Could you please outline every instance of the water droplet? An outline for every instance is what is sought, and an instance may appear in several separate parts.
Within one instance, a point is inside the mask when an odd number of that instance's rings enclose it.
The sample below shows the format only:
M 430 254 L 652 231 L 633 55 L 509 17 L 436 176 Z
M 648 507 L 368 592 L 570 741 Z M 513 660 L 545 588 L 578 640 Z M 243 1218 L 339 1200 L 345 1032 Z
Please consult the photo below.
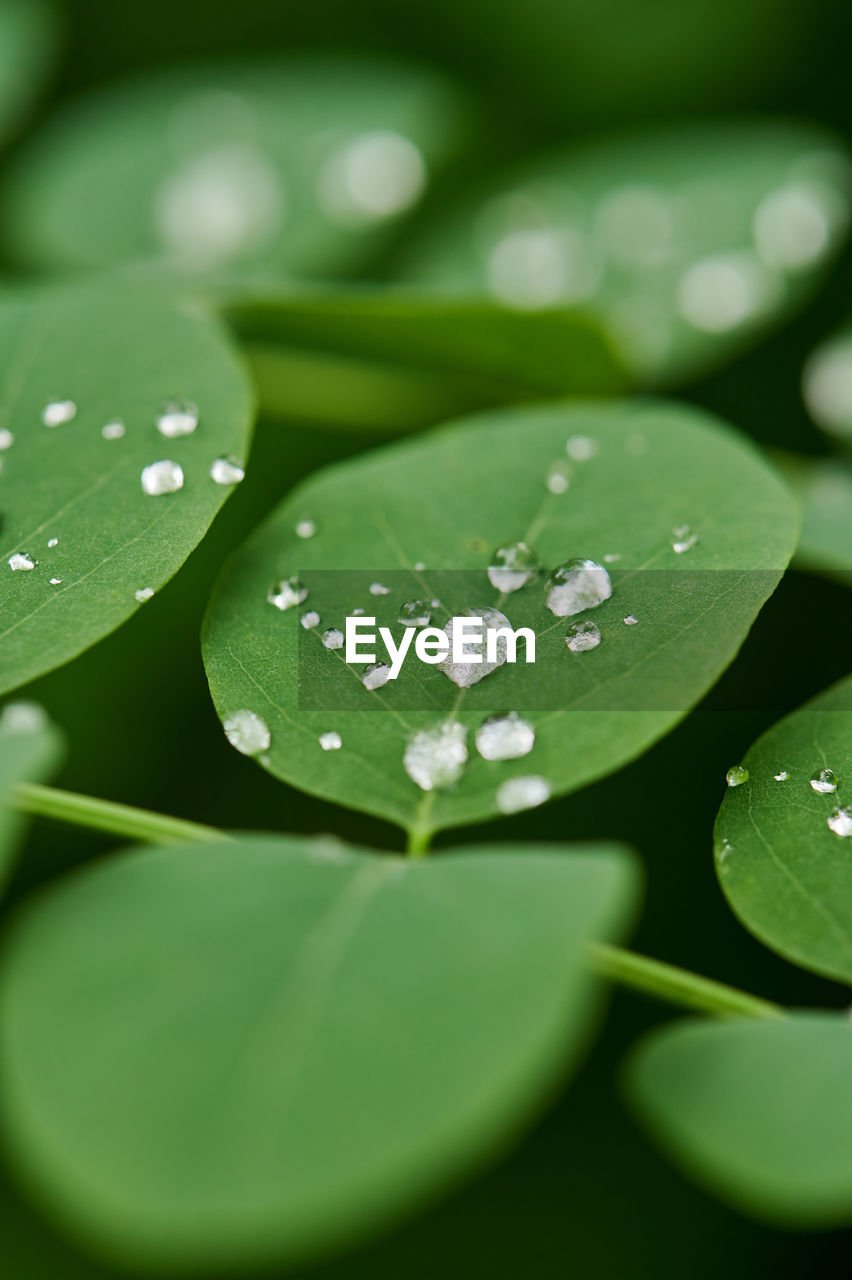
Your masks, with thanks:
M 6 704 L 0 713 L 0 730 L 12 734 L 22 734 L 39 732 L 47 727 L 49 722 L 47 714 L 43 707 L 39 704 L 31 701 L 21 701 Z
M 14 442 L 14 435 L 10 430 L 3 428 L 5 429 L 0 429 L 0 451 L 4 451 L 10 448 Z
M 571 616 L 587 609 L 596 607 L 612 595 L 612 586 L 608 572 L 598 563 L 590 559 L 574 558 L 557 567 L 550 575 L 545 586 L 545 604 L 556 617 Z
M 813 266 L 824 254 L 829 246 L 831 228 L 827 212 L 817 194 L 816 190 L 802 184 L 791 185 L 767 193 L 758 207 L 753 220 L 753 235 L 759 254 L 769 266 L 794 271 Z
M 566 454 L 575 462 L 586 462 L 593 458 L 599 451 L 599 442 L 594 438 L 579 434 L 568 438 L 565 445 Z
M 312 629 L 318 626 L 320 622 L 320 615 L 315 610 L 308 610 L 300 618 L 301 626 L 306 629 Z
M 351 616 L 363 616 L 365 613 L 365 609 L 361 607 L 356 607 L 351 610 Z
M 323 751 L 337 750 L 342 747 L 342 739 L 340 734 L 335 731 L 327 731 L 320 735 L 318 740 L 320 746 Z
M 390 588 L 387 587 L 378 582 L 373 582 L 369 587 L 370 594 L 376 596 L 382 596 L 390 593 Z
M 565 641 L 568 648 L 571 652 L 584 652 L 589 651 L 599 646 L 601 642 L 601 634 L 599 629 L 594 623 L 586 621 L 579 621 L 570 625 L 566 632 Z
M 30 571 L 34 569 L 39 562 L 25 552 L 18 552 L 9 557 L 8 562 L 10 568 L 14 571 Z
M 533 725 L 512 710 L 507 713 L 488 717 L 476 732 L 476 748 L 483 758 L 490 761 L 500 761 L 522 757 L 530 753 L 535 743 L 535 731 Z
M 720 870 L 723 870 L 727 859 L 733 851 L 733 846 L 725 836 L 715 842 L 714 849 L 715 857 Z
M 322 642 L 325 647 L 330 650 L 337 650 L 343 647 L 344 643 L 344 636 L 343 632 L 336 628 L 332 628 L 325 631 L 322 636 Z
M 820 794 L 829 794 L 836 791 L 838 784 L 838 780 L 835 774 L 831 769 L 825 768 L 814 774 L 810 780 L 810 785 L 813 790 Z
M 267 601 L 283 612 L 304 602 L 308 595 L 307 588 L 303 587 L 296 576 L 287 579 L 283 579 L 276 584 L 267 596 Z
M 102 427 L 101 432 L 102 437 L 106 440 L 113 440 L 122 438 L 125 434 L 126 428 L 122 419 L 116 418 L 107 423 Z
M 629 626 L 633 626 L 638 624 L 638 620 L 635 616 L 631 614 L 624 617 L 623 620 L 624 625 Z
M 506 594 L 519 590 L 537 573 L 539 567 L 537 555 L 525 542 L 517 542 L 498 547 L 492 554 L 487 572 L 490 583 L 499 591 Z
M 847 805 L 835 808 L 827 819 L 827 824 L 830 830 L 840 837 L 852 837 L 852 806 Z
M 153 588 L 147 587 L 135 591 L 135 598 L 138 603 L 143 603 L 151 599 L 155 594 Z
M 177 492 L 184 486 L 184 474 L 182 468 L 178 463 L 168 460 L 159 460 L 142 469 L 141 478 L 141 484 L 144 493 L 150 496 L 157 496 Z
M 372 691 L 381 687 L 387 683 L 390 675 L 390 668 L 386 663 L 378 662 L 369 665 L 366 667 L 362 677 L 362 684 L 367 690 Z
M 54 538 L 49 539 L 47 543 L 47 547 L 51 549 L 57 546 L 59 541 L 57 537 L 52 537 Z
M 320 175 L 318 190 L 319 201 L 327 216 L 344 225 L 359 225 L 392 217 L 411 207 L 420 197 L 426 185 L 426 167 L 420 150 L 409 138 L 389 130 L 377 130 L 358 135 L 349 141 L 328 160 Z
M 406 747 L 403 758 L 403 765 L 408 776 L 424 791 L 440 790 L 451 785 L 460 777 L 468 758 L 468 749 L 466 743 L 467 728 L 456 721 L 447 720 L 433 728 L 419 731 L 413 735 Z
M 214 482 L 220 485 L 229 486 L 240 483 L 245 478 L 245 471 L 243 465 L 233 456 L 215 458 L 210 469 L 210 475 Z
M 419 600 L 411 600 L 406 602 L 401 606 L 398 617 L 398 622 L 402 625 L 406 626 L 423 627 L 428 626 L 431 620 L 431 607 L 429 603 Z
M 682 554 L 692 549 L 696 544 L 698 540 L 698 536 L 692 532 L 689 525 L 679 525 L 672 528 L 672 540 L 671 545 L 674 552 L 678 554 Z
M 726 776 L 726 782 L 728 787 L 737 787 L 748 782 L 749 778 L 749 772 L 743 765 L 735 765 L 728 769 Z
M 561 459 L 551 464 L 546 479 L 546 486 L 549 492 L 559 496 L 568 490 L 570 482 L 570 473 L 567 466 Z
M 317 528 L 315 522 L 310 519 L 303 519 L 298 522 L 295 527 L 295 532 L 297 536 L 303 539 L 308 539 L 312 537 L 316 534 Z
M 49 581 L 49 585 L 59 585 L 62 583 L 62 579 L 58 577 L 52 577 Z
M 158 408 L 155 420 L 157 428 L 162 435 L 168 438 L 178 438 L 192 433 L 197 429 L 199 418 L 199 411 L 197 405 L 188 399 L 178 397 L 164 401 Z
M 46 427 L 54 428 L 69 422 L 75 417 L 77 410 L 75 402 L 71 400 L 52 400 L 44 408 L 42 414 L 42 422 Z
M 788 771 L 784 770 L 774 775 L 773 776 L 774 780 L 779 782 L 784 781 L 788 779 L 789 775 Z
M 507 779 L 499 787 L 496 794 L 497 808 L 504 814 L 512 814 L 541 805 L 549 799 L 551 794 L 550 783 L 544 777 L 532 775 Z
M 486 661 L 488 632 L 512 625 L 500 610 L 484 607 L 471 607 L 464 611 L 466 617 L 480 617 L 485 621 L 478 638 L 465 641 L 462 652 L 467 655 L 481 654 L 483 660 L 479 663 L 468 662 L 456 663 L 452 661 L 452 649 L 456 630 L 460 629 L 454 618 L 450 619 L 443 629 L 450 641 L 450 648 L 447 657 L 436 665 L 438 669 L 460 688 L 471 687 L 496 670 L 505 663 L 508 651 L 505 639 L 497 636 L 495 663 Z
M 614 563 L 620 561 L 621 557 L 621 553 L 611 553 L 604 555 L 603 560 L 605 564 Z
M 763 310 L 773 293 L 773 279 L 755 254 L 740 253 L 708 257 L 691 265 L 681 279 L 678 294 L 678 303 L 681 316 L 693 327 L 708 333 L 721 333 L 737 328 Z
M 270 746 L 271 736 L 268 726 L 262 718 L 252 711 L 244 709 L 236 711 L 225 720 L 223 726 L 228 741 L 243 755 L 256 756 L 267 750 Z
M 560 228 L 539 228 L 512 230 L 495 244 L 488 257 L 487 270 L 491 291 L 497 299 L 509 306 L 525 310 L 535 310 L 560 302 L 565 303 L 578 302 L 589 298 L 597 291 L 601 275 L 600 264 L 586 236 L 579 230 L 567 226 Z
M 828 341 L 818 347 L 805 366 L 802 383 L 803 397 L 810 415 L 823 430 L 844 438 L 852 436 L 852 338 L 845 336 Z
M 418 561 L 413 565 L 415 572 L 423 572 L 426 568 L 426 564 L 422 561 Z

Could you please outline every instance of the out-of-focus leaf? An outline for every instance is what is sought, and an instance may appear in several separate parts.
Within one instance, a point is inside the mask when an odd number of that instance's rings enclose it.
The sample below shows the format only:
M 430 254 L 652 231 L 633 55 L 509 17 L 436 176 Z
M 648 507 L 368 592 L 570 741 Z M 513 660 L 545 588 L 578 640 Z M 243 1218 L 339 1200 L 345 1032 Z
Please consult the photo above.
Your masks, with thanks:
M 21 818 L 14 810 L 14 791 L 18 782 L 43 780 L 58 765 L 61 752 L 61 738 L 40 706 L 31 702 L 8 703 L 0 709 L 0 889 L 5 881 L 21 830 Z
M 54 12 L 46 0 L 0 0 L 0 142 L 4 141 L 26 115 L 43 83 L 52 61 L 56 38 Z

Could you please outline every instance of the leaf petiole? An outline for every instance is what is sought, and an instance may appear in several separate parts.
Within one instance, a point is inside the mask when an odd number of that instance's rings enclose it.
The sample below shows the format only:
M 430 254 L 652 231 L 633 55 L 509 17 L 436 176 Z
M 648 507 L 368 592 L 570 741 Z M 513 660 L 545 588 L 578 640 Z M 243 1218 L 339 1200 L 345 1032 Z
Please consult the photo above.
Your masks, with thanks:
M 597 972 L 610 980 L 684 1007 L 722 1018 L 747 1018 L 770 1019 L 786 1016 L 784 1009 L 776 1004 L 672 965 L 612 945 L 596 943 L 591 946 L 592 963 Z
M 127 839 L 163 843 L 212 842 L 230 839 L 227 833 L 208 826 L 114 802 L 77 794 L 34 783 L 19 783 L 13 794 L 14 807 L 19 811 L 108 832 Z

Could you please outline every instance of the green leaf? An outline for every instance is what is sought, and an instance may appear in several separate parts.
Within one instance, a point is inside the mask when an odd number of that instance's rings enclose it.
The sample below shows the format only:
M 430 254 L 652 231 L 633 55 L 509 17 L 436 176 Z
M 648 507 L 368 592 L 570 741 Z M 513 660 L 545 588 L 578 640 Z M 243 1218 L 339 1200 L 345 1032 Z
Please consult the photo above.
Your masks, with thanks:
M 756 1216 L 791 1225 L 822 1227 L 852 1222 L 852 1099 L 848 1082 L 852 1073 L 852 1035 L 846 1016 L 805 1012 L 775 1021 L 744 1021 L 727 1024 L 687 1021 L 668 1026 L 648 1037 L 629 1062 L 628 1087 L 638 1113 L 685 1172 L 739 1208 Z
M 272 734 L 260 762 L 278 777 L 315 794 L 386 817 L 411 830 L 426 831 L 492 817 L 498 812 L 497 787 L 511 777 L 544 776 L 553 794 L 564 793 L 618 769 L 672 727 L 729 664 L 791 553 L 795 539 L 795 511 L 787 491 L 746 442 L 717 421 L 693 409 L 661 403 L 607 405 L 574 403 L 483 415 L 320 473 L 293 492 L 229 564 L 215 593 L 205 625 L 204 653 L 213 699 L 223 721 L 246 709 L 261 717 Z M 535 664 L 506 665 L 466 691 L 412 656 L 397 679 L 373 693 L 319 637 L 359 607 L 401 636 L 397 620 L 404 601 L 438 598 L 446 608 L 434 610 L 438 625 L 470 605 L 500 605 L 515 627 L 531 626 L 539 639 Z M 563 641 L 570 618 L 554 621 L 538 579 L 502 602 L 485 574 L 493 549 L 520 538 L 532 545 L 545 569 L 580 555 L 602 563 L 609 554 L 614 594 L 593 613 L 604 641 L 593 653 L 571 654 Z M 435 726 L 449 716 L 468 727 L 470 759 L 461 781 L 447 792 L 421 792 L 403 768 L 403 753 L 413 732 Z M 532 754 L 502 763 L 485 760 L 474 750 L 473 733 L 489 713 L 512 709 L 526 714 L 536 731 Z M 311 585 L 304 610 L 317 610 L 321 624 L 311 631 L 299 625 L 300 607 L 281 612 L 267 601 L 274 583 L 299 573 Z M 566 467 L 566 439 L 579 434 L 597 455 Z M 688 522 L 699 541 L 686 555 L 673 551 L 672 528 Z M 553 465 L 571 481 L 567 493 L 549 493 L 544 480 Z M 342 750 L 320 750 L 318 736 L 333 729 L 343 736 Z M 316 536 L 301 539 L 294 528 L 307 517 L 316 524 Z M 391 586 L 387 596 L 367 592 L 372 581 Z
M 210 478 L 211 463 L 220 456 L 246 457 L 252 409 L 250 392 L 235 354 L 218 324 L 126 282 L 6 296 L 0 305 L 0 430 L 4 431 L 0 490 L 0 692 L 15 687 L 71 659 L 121 624 L 139 607 L 135 592 L 157 589 L 174 574 L 203 535 L 230 491 Z M 179 439 L 162 437 L 154 424 L 161 403 L 175 396 L 193 401 L 200 412 L 198 430 Z M 157 460 L 176 461 L 184 471 L 182 491 L 150 496 L 141 489 L 142 469 Z M 51 429 L 41 419 L 46 406 L 57 399 L 77 407 L 72 419 Z M 123 438 L 104 439 L 101 428 L 119 417 L 126 427 Z M 9 559 L 24 555 L 36 568 L 10 571 Z
M 852 327 L 848 324 L 816 347 L 805 364 L 802 377 L 802 395 L 811 418 L 823 431 L 847 444 L 852 443 Z
M 535 159 L 479 188 L 435 229 L 427 229 L 404 257 L 403 274 L 412 281 L 467 298 L 497 297 L 525 311 L 581 304 L 598 311 L 623 359 L 640 381 L 669 384 L 719 363 L 806 300 L 842 242 L 849 216 L 849 161 L 836 141 L 814 128 L 772 121 L 668 128 Z
M 0 141 L 5 141 L 25 116 L 41 86 L 52 61 L 55 39 L 55 22 L 52 7 L 40 0 L 0 0 Z
M 0 889 L 7 876 L 23 824 L 20 816 L 14 812 L 13 802 L 16 785 L 24 781 L 40 781 L 47 777 L 59 763 L 62 747 L 60 736 L 48 720 L 41 707 L 31 702 L 7 703 L 0 711 Z
M 715 855 L 720 882 L 732 908 L 744 924 L 765 943 L 790 960 L 819 973 L 852 983 L 852 842 L 829 827 L 829 821 L 843 829 L 843 822 L 832 815 L 852 802 L 852 677 L 841 681 L 768 730 L 750 749 L 743 762 L 749 774 L 748 783 L 728 790 L 715 826 Z M 832 779 L 820 781 L 819 774 L 826 769 L 835 773 L 836 791 L 815 791 L 810 780 L 825 788 Z
M 456 92 L 434 73 L 371 60 L 303 57 L 293 61 L 202 66 L 161 73 L 97 92 L 47 126 L 23 155 L 8 185 L 6 231 L 18 256 L 44 267 L 110 265 L 144 257 L 159 257 L 180 268 L 207 269 L 262 261 L 302 278 L 339 274 L 369 260 L 455 150 L 467 128 Z
M 635 868 L 621 847 L 493 846 L 455 852 L 427 862 L 406 862 L 331 841 L 246 836 L 228 844 L 129 853 L 81 873 L 36 900 L 12 930 L 2 974 L 0 1090 L 16 1157 L 53 1211 L 109 1256 L 197 1272 L 303 1257 L 367 1233 L 458 1177 L 520 1129 L 578 1058 L 595 1017 L 597 985 L 583 962 L 587 941 L 621 930 L 635 890 Z

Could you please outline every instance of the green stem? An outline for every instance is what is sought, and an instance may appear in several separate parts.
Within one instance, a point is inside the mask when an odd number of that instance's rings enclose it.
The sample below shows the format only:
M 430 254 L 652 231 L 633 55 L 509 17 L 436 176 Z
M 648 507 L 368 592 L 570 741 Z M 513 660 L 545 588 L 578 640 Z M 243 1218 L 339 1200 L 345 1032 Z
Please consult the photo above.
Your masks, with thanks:
M 50 787 L 31 783 L 21 783 L 15 788 L 14 805 L 19 811 L 104 831 L 127 839 L 163 843 L 207 842 L 219 841 L 230 838 L 223 832 L 197 823 L 152 812 L 117 803 L 64 791 Z
M 434 790 L 424 794 L 419 804 L 412 824 L 407 830 L 406 852 L 409 857 L 416 858 L 424 857 L 428 854 L 434 832 L 429 822 L 435 798 Z
M 770 1019 L 784 1016 L 784 1010 L 779 1006 L 726 985 L 654 959 L 618 947 L 605 944 L 591 944 L 594 968 L 603 976 L 666 1001 L 722 1018 L 739 1017 Z

